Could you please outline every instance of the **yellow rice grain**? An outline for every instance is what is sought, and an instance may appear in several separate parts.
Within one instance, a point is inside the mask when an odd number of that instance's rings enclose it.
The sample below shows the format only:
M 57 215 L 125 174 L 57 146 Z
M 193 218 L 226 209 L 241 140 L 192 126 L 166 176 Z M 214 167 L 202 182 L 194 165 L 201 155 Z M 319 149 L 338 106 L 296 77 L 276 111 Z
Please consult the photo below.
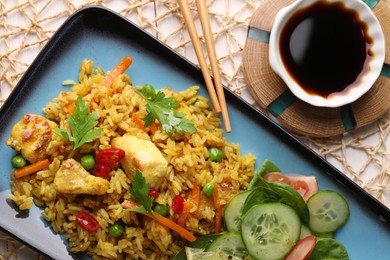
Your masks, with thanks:
M 84 154 L 91 153 L 111 147 L 111 140 L 116 137 L 128 134 L 152 141 L 160 150 L 168 162 L 167 174 L 158 190 L 160 194 L 156 202 L 168 205 L 169 212 L 167 217 L 175 221 L 178 216 L 171 210 L 172 200 L 176 194 L 188 198 L 195 182 L 201 186 L 210 181 L 223 185 L 229 185 L 236 190 L 246 188 L 254 172 L 255 157 L 251 154 L 242 155 L 238 144 L 230 143 L 223 135 L 223 129 L 219 128 L 221 121 L 206 98 L 198 96 L 199 86 L 193 86 L 183 91 L 176 93 L 169 87 L 161 89 L 167 96 L 175 98 L 180 104 L 179 110 L 184 112 L 197 128 L 196 133 L 180 135 L 176 133 L 170 135 L 161 130 L 161 125 L 154 135 L 150 135 L 139 128 L 131 114 L 136 113 L 143 119 L 147 114 L 145 100 L 136 93 L 136 86 L 131 86 L 131 80 L 126 74 L 118 77 L 110 88 L 99 85 L 104 78 L 104 72 L 98 66 L 94 71 L 94 63 L 89 60 L 85 60 L 80 64 L 79 83 L 74 85 L 70 91 L 60 93 L 43 109 L 48 118 L 58 122 L 58 127 L 69 129 L 67 122 L 68 112 L 66 106 L 76 101 L 78 96 L 83 97 L 92 110 L 100 116 L 97 127 L 103 129 L 102 135 L 95 141 L 82 145 L 74 155 L 77 160 Z M 182 247 L 185 241 L 174 232 L 162 226 L 154 220 L 144 218 L 140 215 L 122 208 L 121 201 L 131 198 L 129 191 L 131 180 L 120 167 L 112 170 L 108 178 L 110 183 L 107 193 L 101 196 L 87 195 L 70 195 L 58 193 L 54 184 L 54 177 L 61 164 L 73 148 L 71 143 L 58 136 L 54 135 L 46 151 L 52 161 L 48 169 L 20 179 L 11 178 L 12 193 L 8 196 L 22 211 L 32 207 L 34 200 L 37 205 L 44 207 L 42 214 L 43 218 L 50 222 L 54 232 L 64 233 L 69 243 L 69 251 L 74 252 L 86 252 L 96 259 L 171 259 Z M 210 199 L 201 193 L 201 203 L 198 216 L 189 216 L 184 227 L 197 235 L 206 235 L 214 232 L 214 221 L 215 211 Z M 82 211 L 89 213 L 98 220 L 100 227 L 97 232 L 87 232 L 76 223 L 76 215 Z M 111 237 L 108 233 L 109 225 L 119 220 L 125 225 L 125 232 L 118 238 Z M 223 150 L 224 158 L 222 162 L 209 162 L 208 151 L 212 146 Z M 221 205 L 226 204 L 232 195 L 226 194 L 221 197 Z

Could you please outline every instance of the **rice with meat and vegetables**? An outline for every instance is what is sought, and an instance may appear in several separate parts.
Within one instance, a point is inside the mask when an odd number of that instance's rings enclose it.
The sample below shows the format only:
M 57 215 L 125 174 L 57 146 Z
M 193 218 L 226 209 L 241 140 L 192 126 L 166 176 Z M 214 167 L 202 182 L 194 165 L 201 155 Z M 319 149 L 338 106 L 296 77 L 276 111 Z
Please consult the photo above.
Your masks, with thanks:
M 254 173 L 255 157 L 250 154 L 241 156 L 239 144 L 230 143 L 223 135 L 218 116 L 213 110 L 207 99 L 198 95 L 199 87 L 193 86 L 184 91 L 174 93 L 170 87 L 160 90 L 168 97 L 173 97 L 180 105 L 177 110 L 185 113 L 185 117 L 191 121 L 196 128 L 196 132 L 179 134 L 176 130 L 172 135 L 163 130 L 161 124 L 158 120 L 154 130 L 151 125 L 143 129 L 138 120 L 145 118 L 147 114 L 145 98 L 135 92 L 142 87 L 133 86 L 130 78 L 124 74 L 116 77 L 110 87 L 100 84 L 107 77 L 101 68 L 95 68 L 92 60 L 85 60 L 81 63 L 78 81 L 71 86 L 71 90 L 61 93 L 43 108 L 46 117 L 57 124 L 58 128 L 70 129 L 67 120 L 71 110 L 70 106 L 80 97 L 89 105 L 91 113 L 96 112 L 99 118 L 96 127 L 103 130 L 96 140 L 84 144 L 76 150 L 72 157 L 77 161 L 85 154 L 95 154 L 99 151 L 111 148 L 113 138 L 130 135 L 142 140 L 149 140 L 157 147 L 167 162 L 167 171 L 158 188 L 158 197 L 154 203 L 168 206 L 167 217 L 176 223 L 180 215 L 172 210 L 172 200 L 177 194 L 188 201 L 192 201 L 192 191 L 194 186 L 201 187 L 210 182 L 217 183 L 219 202 L 223 207 L 240 189 L 245 189 Z M 51 164 L 48 168 L 20 178 L 11 177 L 12 194 L 8 196 L 24 211 L 35 205 L 43 208 L 42 216 L 48 221 L 55 233 L 64 233 L 69 243 L 69 251 L 74 252 L 86 252 L 96 258 L 107 258 L 120 259 L 125 255 L 131 259 L 170 259 L 181 249 L 186 241 L 175 232 L 160 224 L 155 220 L 123 208 L 122 202 L 132 197 L 129 191 L 133 176 L 129 176 L 119 163 L 111 166 L 109 176 L 105 177 L 109 186 L 103 195 L 89 194 L 70 194 L 59 191 L 54 180 L 57 173 L 73 148 L 73 144 L 57 134 L 52 134 L 50 141 L 45 148 L 44 154 L 49 158 Z M 184 228 L 196 236 L 215 233 L 215 210 L 213 200 L 202 192 L 199 207 L 193 204 L 189 214 L 185 220 Z M 86 212 L 98 220 L 99 228 L 92 232 L 83 229 L 77 222 L 76 217 L 79 212 Z M 117 237 L 109 235 L 109 226 L 118 221 L 124 222 L 124 233 Z M 219 148 L 224 154 L 222 161 L 214 162 L 209 159 L 208 148 Z

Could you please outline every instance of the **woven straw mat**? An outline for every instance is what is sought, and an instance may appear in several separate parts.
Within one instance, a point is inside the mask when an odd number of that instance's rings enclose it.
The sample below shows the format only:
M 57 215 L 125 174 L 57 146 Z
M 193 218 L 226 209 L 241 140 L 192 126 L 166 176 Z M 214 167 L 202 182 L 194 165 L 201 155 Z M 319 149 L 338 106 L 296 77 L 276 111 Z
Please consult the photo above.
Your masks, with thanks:
M 28 67 L 59 26 L 74 12 L 82 7 L 93 5 L 103 6 L 112 9 L 136 23 L 185 56 L 193 62 L 197 63 L 177 2 L 173 0 L 69 0 L 0 0 L 0 107 Z M 390 113 L 386 113 L 383 117 L 370 125 L 350 133 L 331 138 L 319 139 L 302 136 L 297 136 L 321 155 L 325 157 L 348 176 L 389 207 L 390 201 L 385 200 L 389 196 L 390 176 L 387 146 L 390 147 L 389 132 Z M 221 68 L 222 78 L 225 85 L 255 105 L 253 99 L 246 89 L 241 64 L 241 56 L 246 39 L 247 27 L 254 12 L 262 4 L 262 0 L 208 0 L 208 5 Z M 42 257 L 11 238 L 5 234 L 0 233 L 0 259 L 38 259 Z M 195 19 L 198 24 L 195 1 L 189 0 Z

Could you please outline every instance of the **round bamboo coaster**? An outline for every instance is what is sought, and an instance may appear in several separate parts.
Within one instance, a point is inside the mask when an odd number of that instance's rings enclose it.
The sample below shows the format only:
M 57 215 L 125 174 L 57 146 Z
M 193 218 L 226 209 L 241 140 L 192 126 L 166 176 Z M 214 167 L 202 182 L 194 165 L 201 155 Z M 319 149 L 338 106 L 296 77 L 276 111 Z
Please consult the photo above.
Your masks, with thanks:
M 384 1 L 368 1 L 379 21 L 385 36 L 386 48 L 385 62 L 380 76 L 369 92 L 351 104 L 337 108 L 315 107 L 297 99 L 289 90 L 285 84 L 271 68 L 269 64 L 268 51 L 268 41 L 275 15 L 282 8 L 294 2 L 294 0 L 265 0 L 255 12 L 249 25 L 247 39 L 243 54 L 243 69 L 248 88 L 255 99 L 261 106 L 269 111 L 288 129 L 299 134 L 317 137 L 327 137 L 339 135 L 374 122 L 390 108 L 390 18 L 390 5 Z

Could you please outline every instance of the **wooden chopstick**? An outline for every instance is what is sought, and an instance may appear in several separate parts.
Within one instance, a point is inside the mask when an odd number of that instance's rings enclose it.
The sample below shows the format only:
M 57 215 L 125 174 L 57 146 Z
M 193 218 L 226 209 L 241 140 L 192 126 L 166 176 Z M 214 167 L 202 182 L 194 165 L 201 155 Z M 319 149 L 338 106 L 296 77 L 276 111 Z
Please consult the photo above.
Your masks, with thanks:
M 196 0 L 197 7 L 200 20 L 203 32 L 205 39 L 207 50 L 209 56 L 211 68 L 213 74 L 215 87 L 222 112 L 222 116 L 224 123 L 226 132 L 231 132 L 231 127 L 225 97 L 224 91 L 220 75 L 221 75 L 215 48 L 215 43 L 212 34 L 211 27 L 209 19 L 207 6 L 205 0 Z
M 199 15 L 201 22 L 208 51 L 213 74 L 216 85 L 216 90 L 211 78 L 203 51 L 200 40 L 198 36 L 193 17 L 187 0 L 178 0 L 179 5 L 189 32 L 190 37 L 204 78 L 215 111 L 218 113 L 222 112 L 222 116 L 224 123 L 226 132 L 231 132 L 231 127 L 223 89 L 220 77 L 220 72 L 216 55 L 214 42 L 212 38 L 211 28 L 209 23 L 207 7 L 205 1 L 197 1 Z
M 217 113 L 221 113 L 221 108 L 214 87 L 207 65 L 206 60 L 203 53 L 201 43 L 198 37 L 197 32 L 191 12 L 187 0 L 178 0 L 179 5 L 189 32 L 190 37 L 194 47 L 197 58 L 199 62 L 202 73 L 212 102 L 214 107 L 214 109 Z

